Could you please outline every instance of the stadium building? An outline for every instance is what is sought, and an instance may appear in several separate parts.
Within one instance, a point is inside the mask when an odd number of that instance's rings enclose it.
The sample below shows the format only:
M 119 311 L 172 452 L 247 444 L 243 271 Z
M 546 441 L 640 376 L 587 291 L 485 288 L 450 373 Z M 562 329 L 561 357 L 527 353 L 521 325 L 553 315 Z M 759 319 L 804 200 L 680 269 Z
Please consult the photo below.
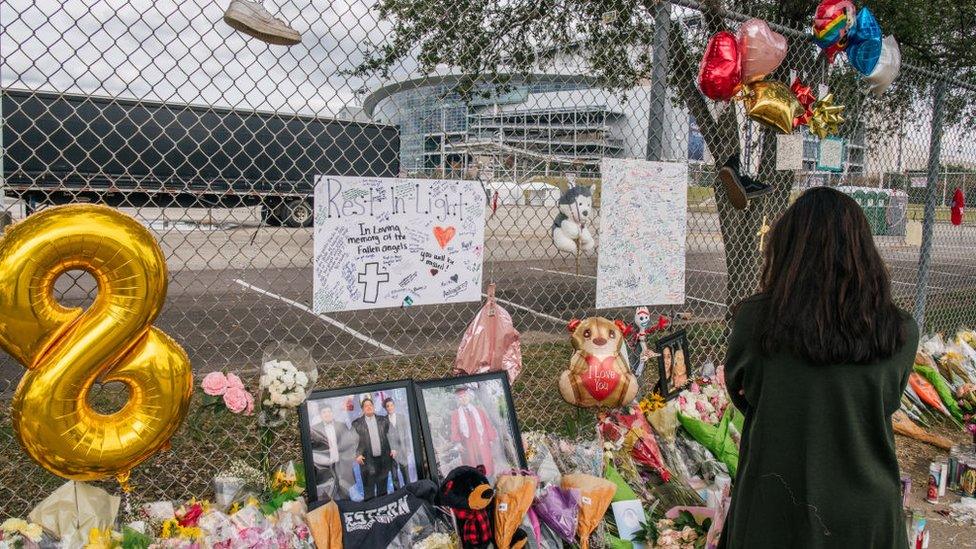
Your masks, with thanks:
M 482 89 L 466 102 L 452 92 L 461 75 L 447 73 L 393 83 L 373 91 L 363 100 L 363 110 L 371 120 L 399 126 L 401 171 L 405 174 L 460 175 L 474 165 L 492 164 L 493 169 L 508 172 L 514 181 L 537 175 L 551 175 L 571 171 L 582 174 L 596 173 L 602 157 L 645 157 L 650 101 L 650 86 L 641 86 L 629 91 L 625 97 L 599 89 L 592 78 L 573 74 L 541 73 L 525 78 L 513 78 L 503 92 L 489 93 L 490 89 Z M 689 127 L 687 114 L 678 111 L 670 101 L 665 101 L 664 134 L 674 137 L 666 141 L 664 158 L 686 160 L 689 155 Z M 692 148 L 701 152 L 700 135 Z
M 651 83 L 644 83 L 622 94 L 602 90 L 593 78 L 578 74 L 578 68 L 537 73 L 525 78 L 512 76 L 503 92 L 484 85 L 466 102 L 454 92 L 463 75 L 445 71 L 429 76 L 390 83 L 368 93 L 362 101 L 363 114 L 373 122 L 399 127 L 401 174 L 452 177 L 468 175 L 472 167 L 487 168 L 496 176 L 513 182 L 570 172 L 585 176 L 598 174 L 601 157 L 645 158 L 652 100 Z M 662 123 L 658 126 L 663 136 L 662 159 L 698 163 L 712 163 L 693 117 L 666 97 Z M 807 177 L 822 184 L 835 176 L 817 170 L 818 138 L 804 132 L 804 167 Z M 861 145 L 849 142 L 845 149 L 845 172 L 854 175 L 864 172 L 864 151 Z M 758 151 L 747 146 L 743 137 L 747 166 L 758 160 Z M 569 68 L 573 58 L 568 56 L 568 62 L 555 65 Z

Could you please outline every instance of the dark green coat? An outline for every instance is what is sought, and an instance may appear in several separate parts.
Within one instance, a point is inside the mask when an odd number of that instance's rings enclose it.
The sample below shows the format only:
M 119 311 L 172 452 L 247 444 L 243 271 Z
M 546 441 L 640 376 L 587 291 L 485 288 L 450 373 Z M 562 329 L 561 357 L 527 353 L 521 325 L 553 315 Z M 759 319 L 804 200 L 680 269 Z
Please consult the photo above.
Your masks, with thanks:
M 726 380 L 734 405 L 745 414 L 738 471 L 720 546 L 727 549 L 903 549 L 908 543 L 900 501 L 900 477 L 890 416 L 897 410 L 917 352 L 918 330 L 913 320 L 905 313 L 907 342 L 894 356 L 877 364 L 817 366 L 790 354 L 761 355 L 755 332 L 768 300 L 756 296 L 743 302 L 735 315 L 726 362 Z

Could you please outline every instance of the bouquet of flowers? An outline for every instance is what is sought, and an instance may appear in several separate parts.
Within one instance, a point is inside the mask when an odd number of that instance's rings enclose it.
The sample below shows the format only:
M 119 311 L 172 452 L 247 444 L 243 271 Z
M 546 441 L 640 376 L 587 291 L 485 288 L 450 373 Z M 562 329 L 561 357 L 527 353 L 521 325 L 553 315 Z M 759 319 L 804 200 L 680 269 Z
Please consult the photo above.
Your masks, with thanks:
M 0 547 L 9 547 L 13 549 L 28 548 L 37 547 L 43 536 L 43 530 L 40 525 L 28 522 L 26 520 L 15 518 L 8 518 L 0 524 Z
M 654 549 L 703 549 L 707 547 L 707 536 L 712 524 L 712 518 L 703 515 L 700 522 L 690 510 L 683 509 L 675 513 L 668 512 L 674 518 L 665 518 L 644 524 L 644 529 L 635 536 L 635 541 L 646 542 Z
M 646 418 L 638 407 L 630 407 L 625 412 L 615 411 L 600 416 L 598 425 L 600 433 L 605 441 L 613 443 L 616 448 L 625 448 L 636 463 L 653 471 L 666 483 L 670 478 L 670 473 L 665 466 L 658 443 Z
M 302 404 L 317 380 L 317 371 L 308 350 L 297 346 L 278 343 L 276 347 L 266 352 L 260 378 L 260 396 L 261 410 L 258 421 L 264 426 L 274 426 L 282 424 L 286 419 L 289 412 Z
M 688 417 L 710 424 L 717 424 L 729 403 L 727 392 L 723 386 L 706 378 L 702 378 L 691 383 L 690 387 L 679 394 L 677 400 L 680 413 Z
M 234 373 L 211 372 L 204 377 L 201 383 L 201 388 L 204 393 L 204 407 L 209 407 L 215 409 L 225 409 L 235 414 L 252 415 L 254 408 L 254 399 L 251 393 L 247 391 L 241 378 Z
M 227 467 L 214 477 L 215 503 L 221 510 L 227 511 L 233 503 L 245 500 L 250 496 L 259 495 L 264 491 L 266 482 L 261 472 L 240 459 L 234 459 Z
M 553 458 L 562 474 L 575 473 L 589 474 L 596 476 L 601 474 L 603 470 L 604 456 L 603 443 L 599 440 L 581 440 L 571 441 L 563 439 L 553 439 L 549 445 Z
M 726 465 L 730 474 L 734 477 L 738 463 L 738 449 L 744 418 L 729 402 L 725 388 L 718 383 L 707 379 L 694 381 L 689 388 L 679 394 L 677 401 L 678 410 L 677 417 L 682 426 L 697 441 L 705 447 L 720 461 Z
M 976 384 L 970 383 L 964 383 L 956 390 L 955 395 L 960 408 L 970 413 L 976 411 Z

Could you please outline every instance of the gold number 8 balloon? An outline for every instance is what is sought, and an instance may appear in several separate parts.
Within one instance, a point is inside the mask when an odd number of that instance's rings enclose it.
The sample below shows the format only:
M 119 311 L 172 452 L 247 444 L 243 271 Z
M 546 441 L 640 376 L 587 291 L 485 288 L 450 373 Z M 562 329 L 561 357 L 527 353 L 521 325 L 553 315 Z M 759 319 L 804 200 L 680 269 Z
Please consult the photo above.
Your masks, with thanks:
M 48 471 L 69 479 L 87 481 L 115 476 L 124 486 L 130 470 L 166 445 L 186 415 L 192 390 L 192 369 L 186 353 L 175 341 L 152 325 L 165 300 L 167 281 L 166 261 L 158 244 L 148 230 L 130 217 L 106 206 L 72 205 L 46 209 L 8 228 L 0 242 L 0 347 L 27 368 L 12 402 L 12 426 L 27 454 Z M 54 297 L 54 284 L 59 277 L 71 269 L 88 272 L 98 284 L 98 295 L 87 310 L 62 306 Z M 122 382 L 128 389 L 128 399 L 119 411 L 103 414 L 93 408 L 87 398 L 95 382 Z

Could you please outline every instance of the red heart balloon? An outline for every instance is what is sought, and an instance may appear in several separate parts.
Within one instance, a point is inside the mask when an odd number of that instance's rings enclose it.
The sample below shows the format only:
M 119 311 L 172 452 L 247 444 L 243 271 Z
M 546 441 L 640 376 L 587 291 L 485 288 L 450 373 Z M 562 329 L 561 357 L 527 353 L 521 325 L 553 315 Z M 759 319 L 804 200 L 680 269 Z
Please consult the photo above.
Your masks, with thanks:
M 740 55 L 736 36 L 730 32 L 720 31 L 710 38 L 705 50 L 700 66 L 698 78 L 699 88 L 705 96 L 717 101 L 729 101 L 735 94 L 741 84 L 741 70 Z

